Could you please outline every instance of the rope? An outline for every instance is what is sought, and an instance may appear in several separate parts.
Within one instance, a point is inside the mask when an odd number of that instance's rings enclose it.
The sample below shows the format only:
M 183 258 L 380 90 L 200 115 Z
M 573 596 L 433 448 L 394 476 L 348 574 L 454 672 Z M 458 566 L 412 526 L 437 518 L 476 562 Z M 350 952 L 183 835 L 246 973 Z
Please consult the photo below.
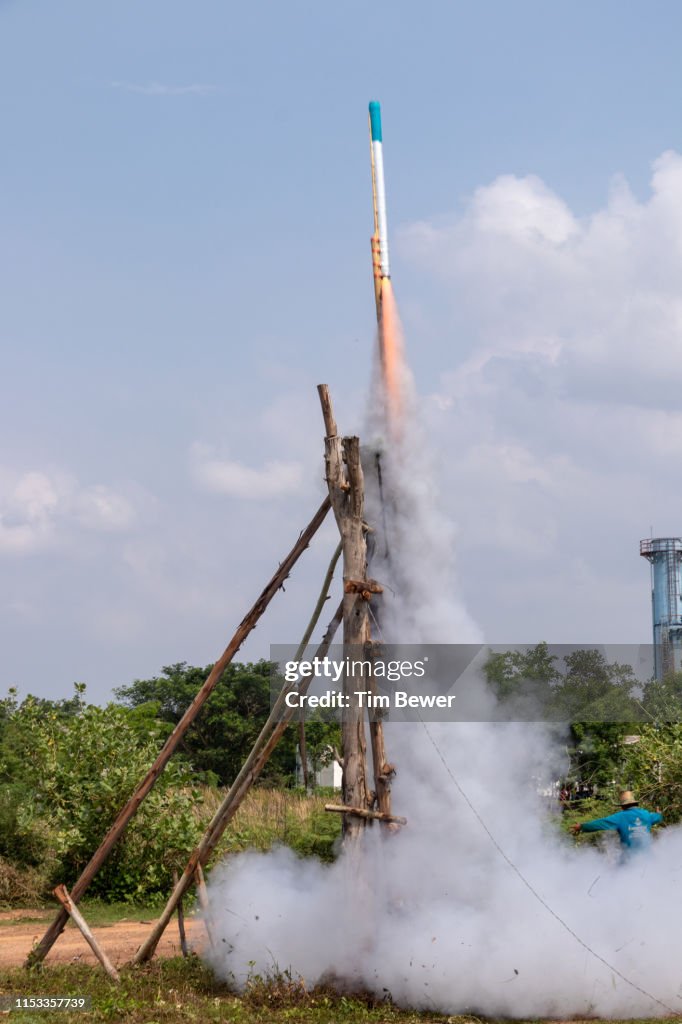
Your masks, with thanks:
M 444 768 L 458 791 L 493 844 L 500 855 L 534 897 L 548 912 L 572 937 L 585 951 L 611 971 L 630 987 L 660 1006 L 667 1011 L 677 1016 L 678 1012 L 649 992 L 632 981 L 607 960 L 589 946 L 559 915 L 542 897 L 505 852 L 485 822 L 452 772 L 434 738 L 423 719 L 419 716 L 420 721 Z

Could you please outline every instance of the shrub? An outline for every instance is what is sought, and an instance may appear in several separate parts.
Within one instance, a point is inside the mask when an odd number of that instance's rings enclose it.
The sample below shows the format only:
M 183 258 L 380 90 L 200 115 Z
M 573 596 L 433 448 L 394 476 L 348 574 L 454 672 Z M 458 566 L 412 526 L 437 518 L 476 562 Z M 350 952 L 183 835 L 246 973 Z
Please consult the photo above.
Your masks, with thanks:
M 0 808 L 1 819 L 7 829 L 2 841 L 5 857 L 50 863 L 53 879 L 71 884 L 80 873 L 118 813 L 156 757 L 160 743 L 159 732 L 151 726 L 143 731 L 133 712 L 113 704 L 103 708 L 85 703 L 81 686 L 78 706 L 67 713 L 53 705 L 30 697 L 13 710 L 4 729 L 4 750 L 24 752 L 25 763 L 12 771 L 5 760 L 5 775 L 21 773 L 21 780 L 10 778 L 4 785 Z M 170 762 L 94 881 L 90 891 L 118 899 L 141 898 L 169 889 L 173 868 L 183 864 L 200 835 L 200 828 L 192 810 L 191 771 L 186 764 Z

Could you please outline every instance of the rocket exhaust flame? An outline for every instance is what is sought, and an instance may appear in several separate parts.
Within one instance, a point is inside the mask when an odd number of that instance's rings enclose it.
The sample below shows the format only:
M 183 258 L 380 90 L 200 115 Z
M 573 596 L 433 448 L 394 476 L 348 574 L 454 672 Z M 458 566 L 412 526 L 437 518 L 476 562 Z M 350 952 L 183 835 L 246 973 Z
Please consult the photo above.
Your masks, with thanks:
M 402 341 L 397 306 L 390 278 L 383 278 L 381 282 L 381 315 L 379 323 L 379 342 L 387 433 L 393 441 L 399 440 L 404 409 L 403 382 L 404 374 Z

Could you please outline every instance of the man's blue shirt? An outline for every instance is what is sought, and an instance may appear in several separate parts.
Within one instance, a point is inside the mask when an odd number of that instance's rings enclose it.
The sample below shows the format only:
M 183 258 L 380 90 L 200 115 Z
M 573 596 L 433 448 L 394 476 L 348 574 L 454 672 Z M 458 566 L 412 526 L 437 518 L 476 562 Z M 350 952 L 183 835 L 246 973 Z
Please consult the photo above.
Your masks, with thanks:
M 631 850 L 640 849 L 648 845 L 651 840 L 651 832 L 652 826 L 662 821 L 662 815 L 657 812 L 651 812 L 639 807 L 632 807 L 607 817 L 592 820 L 583 824 L 580 831 L 587 832 L 606 830 L 617 830 L 622 844 Z

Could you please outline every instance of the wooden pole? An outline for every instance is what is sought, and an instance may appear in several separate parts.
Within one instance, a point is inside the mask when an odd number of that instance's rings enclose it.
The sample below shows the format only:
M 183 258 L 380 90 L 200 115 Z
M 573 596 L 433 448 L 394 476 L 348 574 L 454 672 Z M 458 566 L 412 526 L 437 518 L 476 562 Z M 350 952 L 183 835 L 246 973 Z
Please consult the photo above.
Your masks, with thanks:
M 386 755 L 383 722 L 379 716 L 374 720 L 370 720 L 370 740 L 372 755 L 375 801 L 376 805 L 381 812 L 391 814 L 391 784 L 395 771 L 394 766 L 388 763 Z M 379 482 L 379 488 L 383 517 L 383 529 L 385 540 L 387 526 L 382 484 L 380 463 L 377 456 L 376 466 Z M 376 688 L 373 679 L 370 688 L 374 693 Z M 388 553 L 388 545 L 385 549 Z
M 390 816 L 392 812 L 391 793 L 391 785 L 395 770 L 394 766 L 388 763 L 385 746 L 385 740 L 381 712 L 377 710 L 374 719 L 370 721 L 369 726 L 374 782 L 374 800 L 376 807 L 382 814 Z M 376 685 L 373 677 L 369 689 L 376 695 Z M 374 655 L 374 647 L 371 651 Z
M 366 581 L 367 560 L 366 527 L 364 520 L 364 480 L 360 457 L 359 437 L 339 438 L 328 385 L 318 385 L 318 391 L 325 428 L 325 473 L 331 504 L 341 536 L 343 556 L 344 599 L 343 626 L 344 655 L 354 661 L 362 662 L 361 655 L 370 639 L 368 589 L 357 584 Z M 366 680 L 360 672 L 348 671 L 344 674 L 344 695 L 348 698 L 342 719 L 343 771 L 343 802 L 347 806 L 368 808 L 370 799 L 367 786 L 365 724 L 364 713 L 355 693 L 366 689 Z M 365 819 L 349 815 L 344 821 L 344 837 L 348 840 L 358 839 L 365 825 Z
M 367 820 L 377 820 L 388 823 L 403 825 L 407 825 L 407 819 L 403 817 L 364 808 L 357 808 L 346 805 L 326 804 L 324 810 L 328 812 L 349 814 Z
M 299 756 L 301 763 L 303 782 L 303 786 L 307 794 L 309 791 L 309 769 L 307 757 L 307 750 L 305 724 L 305 719 L 301 718 L 298 725 L 298 742 Z
M 286 707 L 285 701 L 286 695 L 295 689 L 295 684 L 287 684 L 280 693 L 268 719 L 245 762 L 209 825 L 200 843 L 192 853 L 183 872 L 160 917 L 149 936 L 138 950 L 132 962 L 141 963 L 151 958 L 179 900 L 191 886 L 198 866 L 204 866 L 207 862 L 229 823 L 251 787 L 260 774 L 294 715 L 294 709 Z M 341 621 L 343 605 L 340 605 L 326 632 L 324 637 L 316 652 L 315 657 L 324 658 Z M 306 693 L 311 680 L 307 678 L 298 688 L 298 693 Z
M 382 720 L 370 721 L 370 740 L 372 756 L 376 806 L 381 813 L 390 817 L 392 804 L 390 787 L 395 771 L 395 767 L 387 762 L 383 725 Z
M 178 927 L 181 950 L 183 957 L 187 958 L 189 954 L 188 949 L 184 921 L 184 910 L 182 898 L 178 903 L 177 908 Z M 176 869 L 173 869 L 173 880 L 174 886 L 177 885 L 178 879 L 178 873 Z
M 340 541 L 331 559 L 314 609 L 306 629 L 300 642 L 293 660 L 300 661 L 304 654 L 316 625 L 319 620 L 324 605 L 329 598 L 329 591 L 335 570 L 342 551 L 342 545 Z M 302 717 L 299 723 L 299 754 L 301 761 L 304 787 L 307 793 L 309 789 L 309 776 L 305 724 L 305 719 Z
M 185 733 L 210 695 L 228 665 L 253 629 L 275 595 L 289 576 L 291 570 L 324 520 L 330 508 L 330 499 L 326 498 L 239 626 L 223 654 L 215 664 L 206 681 L 166 741 L 155 761 L 117 817 L 75 884 L 71 894 L 72 901 L 77 904 L 143 801 L 148 794 L 178 746 Z M 62 931 L 68 919 L 68 913 L 62 908 L 38 944 L 27 958 L 26 967 L 34 966 L 43 960 Z
M 120 983 L 120 976 L 104 952 L 98 944 L 86 921 L 78 910 L 64 885 L 58 885 L 53 891 L 56 898 L 61 903 L 65 913 L 71 917 L 106 972 L 114 982 Z

